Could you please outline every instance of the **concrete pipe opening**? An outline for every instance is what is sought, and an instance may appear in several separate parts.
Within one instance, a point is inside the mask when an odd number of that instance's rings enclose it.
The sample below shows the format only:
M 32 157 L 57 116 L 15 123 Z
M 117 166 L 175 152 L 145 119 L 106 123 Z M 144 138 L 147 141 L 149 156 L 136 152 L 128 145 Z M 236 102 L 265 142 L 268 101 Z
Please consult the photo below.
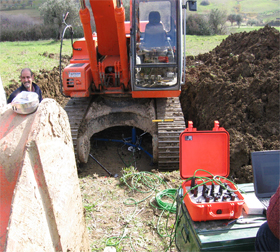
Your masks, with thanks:
M 133 166 L 135 168 L 139 171 L 150 171 L 156 168 L 156 166 L 153 162 L 153 147 L 151 134 L 135 127 L 129 126 L 114 126 L 116 127 L 111 127 L 94 134 L 90 139 L 90 154 L 101 164 L 99 164 L 93 159 L 89 158 L 87 163 L 80 163 L 80 175 L 92 174 L 96 174 L 100 176 L 108 176 L 106 169 L 113 174 L 121 174 L 122 169 Z M 105 169 L 101 167 L 105 167 Z

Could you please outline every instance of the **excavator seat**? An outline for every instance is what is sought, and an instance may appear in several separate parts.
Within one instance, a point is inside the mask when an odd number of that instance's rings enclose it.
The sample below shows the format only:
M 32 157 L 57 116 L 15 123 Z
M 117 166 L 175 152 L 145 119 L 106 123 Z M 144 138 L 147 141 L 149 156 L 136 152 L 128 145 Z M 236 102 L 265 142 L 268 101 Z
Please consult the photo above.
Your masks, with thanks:
M 144 40 L 144 46 L 145 48 L 158 47 L 162 47 L 167 45 L 167 34 L 164 28 L 162 23 L 159 21 L 161 20 L 160 13 L 157 11 L 151 11 L 149 14 L 149 22 L 146 26 Z

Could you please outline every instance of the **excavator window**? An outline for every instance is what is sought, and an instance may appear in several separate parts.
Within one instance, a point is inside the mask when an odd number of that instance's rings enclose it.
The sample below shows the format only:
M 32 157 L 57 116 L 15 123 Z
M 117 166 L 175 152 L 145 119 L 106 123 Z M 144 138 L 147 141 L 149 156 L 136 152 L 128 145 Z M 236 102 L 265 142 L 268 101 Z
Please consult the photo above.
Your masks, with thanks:
M 135 86 L 137 87 L 146 88 L 171 87 L 178 84 L 177 77 L 178 74 L 177 61 L 176 25 L 174 21 L 176 18 L 176 11 L 171 9 L 176 5 L 171 6 L 171 1 L 164 0 L 160 1 L 140 1 L 137 10 L 136 23 L 140 30 L 140 40 L 136 39 L 136 64 Z
M 148 48 L 155 47 L 163 46 L 167 45 L 167 33 L 163 26 L 161 22 L 161 17 L 159 12 L 157 11 L 151 11 L 149 14 L 149 21 L 146 26 L 145 31 L 144 40 L 143 45 Z

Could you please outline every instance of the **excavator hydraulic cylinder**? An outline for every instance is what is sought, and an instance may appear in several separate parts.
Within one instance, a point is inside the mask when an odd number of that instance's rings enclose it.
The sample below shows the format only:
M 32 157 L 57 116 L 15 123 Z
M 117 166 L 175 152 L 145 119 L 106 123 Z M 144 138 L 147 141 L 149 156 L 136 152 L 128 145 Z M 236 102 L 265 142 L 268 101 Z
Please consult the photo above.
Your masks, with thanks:
M 115 17 L 117 24 L 117 29 L 119 41 L 119 48 L 121 64 L 122 73 L 124 85 L 124 87 L 127 91 L 128 88 L 129 76 L 128 55 L 127 54 L 127 46 L 125 30 L 125 12 L 123 6 L 119 7 L 116 7 L 115 12 Z
M 87 49 L 88 51 L 90 64 L 93 78 L 95 87 L 98 91 L 100 82 L 98 68 L 96 51 L 96 47 L 94 42 L 93 40 L 91 27 L 90 22 L 90 13 L 87 7 L 83 9 L 80 9 L 79 14 L 80 14 L 80 18 L 83 26 L 85 39 L 86 39 Z

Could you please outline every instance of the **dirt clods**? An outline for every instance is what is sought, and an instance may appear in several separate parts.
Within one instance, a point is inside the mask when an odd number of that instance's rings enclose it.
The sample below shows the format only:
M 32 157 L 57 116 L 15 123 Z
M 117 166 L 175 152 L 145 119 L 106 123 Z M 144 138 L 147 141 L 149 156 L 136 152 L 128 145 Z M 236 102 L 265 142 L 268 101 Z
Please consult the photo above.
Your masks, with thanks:
M 238 33 L 230 35 L 218 46 L 210 52 L 194 57 L 187 57 L 186 82 L 182 90 L 181 97 L 181 102 L 186 122 L 190 120 L 194 122 L 194 126 L 199 130 L 211 130 L 214 124 L 214 120 L 219 120 L 220 126 L 225 128 L 230 133 L 231 165 L 230 163 L 231 175 L 237 183 L 252 182 L 252 178 L 250 153 L 254 151 L 280 149 L 279 138 L 279 71 L 280 67 L 279 46 L 279 31 L 273 28 L 267 26 L 257 31 Z

